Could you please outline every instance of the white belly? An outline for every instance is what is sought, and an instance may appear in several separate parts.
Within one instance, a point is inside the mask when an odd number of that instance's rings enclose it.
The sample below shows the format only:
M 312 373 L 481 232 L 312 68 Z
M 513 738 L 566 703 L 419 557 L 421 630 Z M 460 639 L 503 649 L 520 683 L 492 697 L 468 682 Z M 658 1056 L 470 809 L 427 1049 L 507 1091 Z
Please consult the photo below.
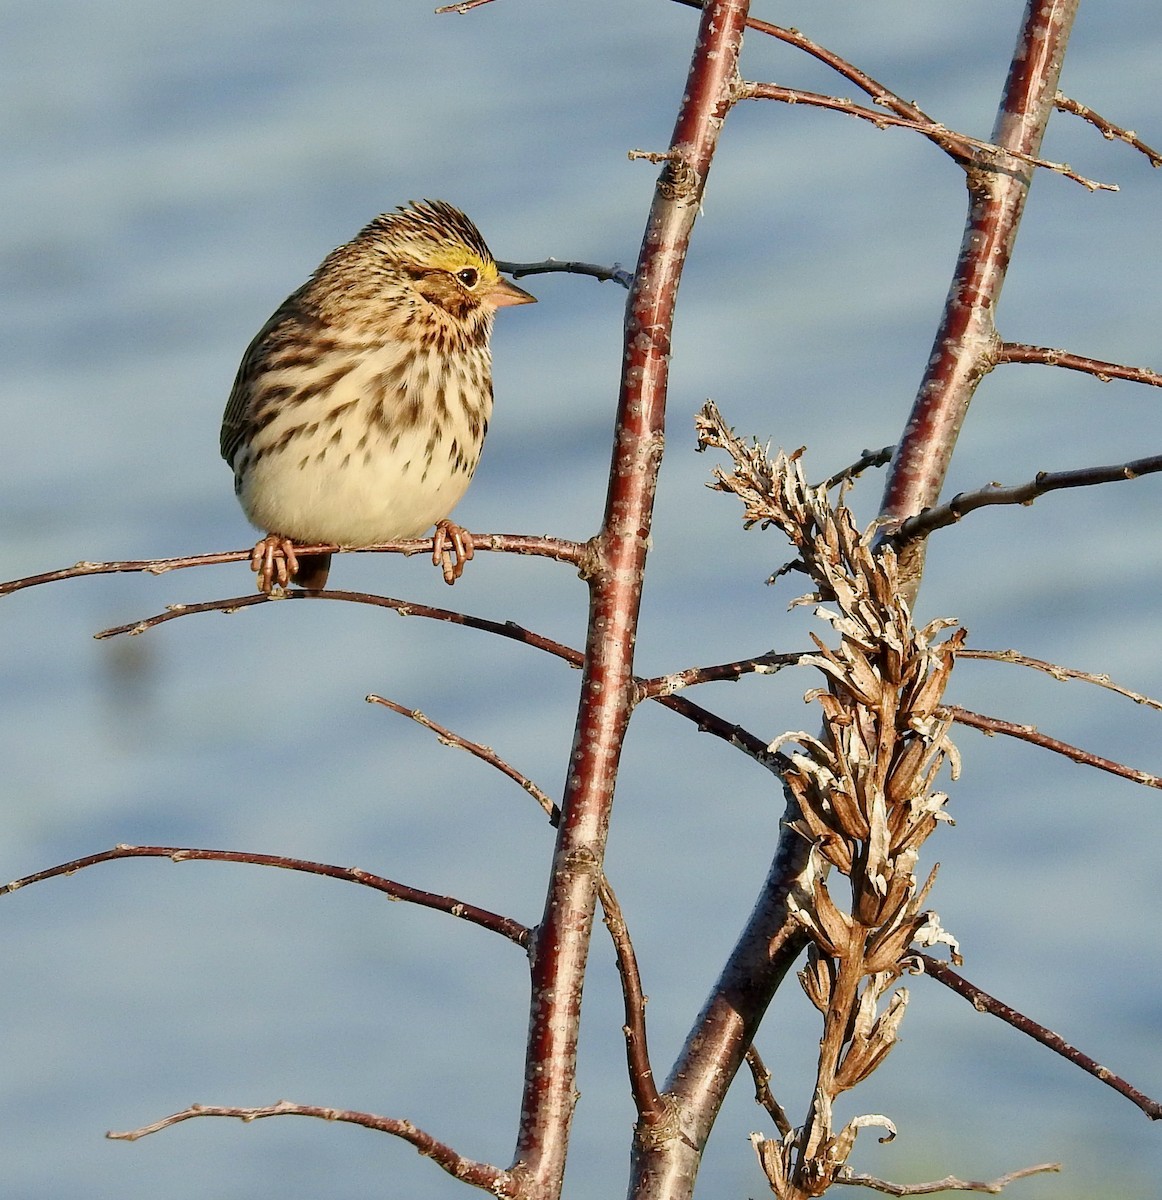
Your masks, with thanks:
M 248 519 L 260 529 L 302 541 L 357 547 L 397 538 L 420 536 L 449 514 L 466 490 L 477 461 L 492 403 L 485 362 L 483 406 L 477 393 L 470 408 L 454 382 L 444 390 L 442 405 L 426 405 L 420 420 L 393 419 L 406 407 L 407 389 L 385 398 L 373 382 L 384 370 L 384 355 L 373 354 L 334 385 L 324 397 L 288 408 L 264 428 L 261 444 L 273 447 L 249 463 L 243 472 L 239 498 Z M 326 420 L 336 406 L 353 401 L 340 417 Z M 429 363 L 416 383 L 431 378 Z M 272 448 L 285 438 L 282 449 Z

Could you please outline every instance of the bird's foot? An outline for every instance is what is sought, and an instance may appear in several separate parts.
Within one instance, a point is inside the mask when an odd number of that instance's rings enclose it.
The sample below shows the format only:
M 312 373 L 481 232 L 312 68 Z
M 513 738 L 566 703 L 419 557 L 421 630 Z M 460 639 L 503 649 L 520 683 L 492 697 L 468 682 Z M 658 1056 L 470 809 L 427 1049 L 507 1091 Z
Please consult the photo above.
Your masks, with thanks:
M 250 564 L 257 577 L 257 590 L 268 596 L 276 586 L 284 592 L 299 572 L 299 562 L 292 539 L 271 533 L 259 541 L 251 553 Z
M 453 585 L 462 574 L 466 563 L 474 557 L 474 542 L 470 532 L 445 518 L 436 524 L 433 542 L 433 565 L 442 567 L 443 577 L 447 585 Z

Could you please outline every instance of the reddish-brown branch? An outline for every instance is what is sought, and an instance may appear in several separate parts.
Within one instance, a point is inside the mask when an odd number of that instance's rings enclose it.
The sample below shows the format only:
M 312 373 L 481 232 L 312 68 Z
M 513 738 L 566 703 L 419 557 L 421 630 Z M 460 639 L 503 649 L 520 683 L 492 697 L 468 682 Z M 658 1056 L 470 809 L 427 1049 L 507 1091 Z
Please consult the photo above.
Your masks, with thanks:
M 1028 506 L 1040 496 L 1053 491 L 1133 480 L 1142 476 L 1162 471 L 1162 454 L 1125 463 L 1054 472 L 1040 472 L 1030 481 L 1019 485 L 1005 486 L 992 484 L 973 492 L 959 493 L 946 503 L 928 508 L 901 523 L 889 539 L 899 548 L 924 537 L 933 531 L 956 523 L 969 513 L 985 506 L 1012 505 Z
M 993 367 L 1000 344 L 994 321 L 1031 180 L 1031 168 L 1014 158 L 1008 167 L 974 165 L 968 172 L 970 206 L 958 261 L 928 364 L 886 484 L 880 516 L 894 526 L 936 503 L 944 482 L 956 441 L 979 380 Z M 1032 156 L 1038 152 L 1054 102 L 1060 70 L 1079 0 L 1028 0 L 991 141 L 1003 148 Z M 913 601 L 923 571 L 923 542 L 913 542 L 902 557 L 906 596 Z
M 775 1098 L 770 1087 L 771 1075 L 756 1048 L 752 1045 L 746 1052 L 745 1060 L 750 1070 L 755 1087 L 755 1102 L 766 1110 L 773 1120 L 780 1135 L 785 1136 L 792 1131 L 792 1125 L 785 1111 Z
M 517 784 L 535 800 L 549 817 L 551 826 L 556 827 L 559 823 L 560 809 L 541 788 L 499 756 L 492 748 L 470 740 L 435 722 L 420 710 L 408 708 L 389 699 L 376 694 L 370 694 L 365 698 L 368 702 L 380 705 L 408 718 L 434 733 L 442 744 L 462 749 L 497 769 Z
M 226 613 L 270 603 L 321 601 L 342 601 L 392 609 L 402 616 L 418 617 L 447 622 L 495 634 L 553 655 L 575 668 L 582 665 L 583 655 L 578 651 L 509 621 L 500 622 L 455 611 L 373 594 L 324 590 L 312 593 L 293 591 L 282 597 L 269 597 L 256 593 L 197 604 L 172 606 L 164 613 L 99 632 L 97 638 L 139 634 L 156 626 L 181 617 L 214 611 Z M 707 732 L 738 748 L 767 769 L 779 774 L 787 765 L 786 755 L 768 752 L 766 741 L 681 696 L 658 694 L 653 700 L 696 724 L 700 732 Z
M 863 471 L 871 467 L 885 466 L 890 462 L 896 448 L 894 444 L 875 450 L 865 449 L 855 461 L 827 478 L 820 486 L 830 489 L 842 483 L 851 483 L 861 475 Z
M 1048 674 L 1058 681 L 1075 680 L 1086 682 L 1127 698 L 1140 705 L 1162 712 L 1162 702 L 1124 687 L 1112 681 L 1108 675 L 1086 672 L 1026 655 L 1012 649 L 996 651 L 975 647 L 959 647 L 956 652 L 957 659 L 970 659 L 1008 663 L 1022 666 Z
M 637 697 L 638 701 L 669 696 L 687 687 L 714 681 L 736 681 L 746 674 L 774 674 L 786 667 L 800 665 L 803 653 L 782 653 L 770 652 L 753 658 L 709 666 L 694 667 L 660 676 L 636 681 Z
M 1070 353 L 1063 350 L 1019 343 L 1003 342 L 996 355 L 996 363 L 1018 363 L 1048 365 L 1095 375 L 1102 383 L 1117 379 L 1162 387 L 1162 374 L 1145 367 L 1134 367 L 1095 359 Z
M 1075 762 L 1096 768 L 1149 787 L 1162 788 L 1162 778 L 1106 758 L 1039 732 L 1034 726 L 1019 724 L 980 714 L 955 706 L 946 706 L 945 710 L 956 723 L 975 728 L 989 735 L 999 734 L 1015 738 L 1066 757 Z
M 950 1175 L 941 1179 L 917 1184 L 900 1184 L 853 1171 L 848 1167 L 843 1168 L 835 1179 L 835 1183 L 863 1187 L 897 1197 L 928 1195 L 950 1191 L 963 1191 L 999 1194 L 1011 1183 L 1038 1174 L 1060 1172 L 1061 1163 L 1044 1163 L 1011 1171 L 995 1179 L 986 1181 L 963 1180 Z
M 925 972 L 970 1002 L 977 1011 L 994 1015 L 1071 1062 L 1130 1100 L 1152 1120 L 1162 1119 L 1162 1104 L 1150 1098 L 1059 1036 L 968 981 L 944 962 L 925 953 L 918 953 L 917 957 L 923 962 Z
M 1058 110 L 1076 115 L 1096 127 L 1107 140 L 1121 140 L 1137 150 L 1147 157 L 1153 167 L 1162 167 L 1162 155 L 1144 143 L 1134 131 L 1125 129 L 1101 116 L 1089 107 L 1058 92 L 1055 98 L 1055 106 Z
M 1084 186 L 1089 190 L 1118 191 L 1117 185 L 1098 182 L 1081 175 L 1067 164 L 1041 158 L 1029 153 L 999 147 L 995 144 L 960 133 L 928 118 L 920 119 L 890 115 L 882 111 L 854 104 L 850 99 L 768 83 L 747 81 L 739 84 L 735 94 L 737 100 L 754 100 L 767 99 L 792 104 L 802 104 L 838 112 L 872 123 L 878 128 L 902 128 L 919 132 L 963 164 L 970 158 L 977 166 L 995 164 L 1014 159 L 1027 165 L 1050 170 Z
M 0 583 L 0 596 L 27 588 L 72 578 L 115 573 L 146 573 L 158 575 L 181 569 L 239 562 L 251 562 L 252 549 L 159 559 L 98 562 L 82 561 L 70 567 Z M 586 544 L 552 537 L 503 534 L 472 534 L 474 550 L 545 557 L 585 568 L 588 550 Z M 408 556 L 419 554 L 432 555 L 433 539 L 402 539 L 358 549 L 349 549 L 327 544 L 297 547 L 304 554 L 330 554 L 396 553 Z
M 167 858 L 174 862 L 191 861 L 229 862 L 272 867 L 323 876 L 367 887 L 387 895 L 391 900 L 406 902 L 446 913 L 504 937 L 523 948 L 528 947 L 530 930 L 514 920 L 464 902 L 454 897 L 436 895 L 362 870 L 289 857 L 250 852 L 167 846 L 138 846 L 121 844 L 112 849 L 83 857 L 25 876 L 0 887 L 0 896 L 49 879 L 68 875 L 97 864 L 131 858 Z
M 443 1170 L 462 1182 L 511 1200 L 523 1195 L 522 1182 L 517 1173 L 465 1157 L 408 1121 L 364 1112 L 295 1103 L 284 1100 L 271 1105 L 254 1107 L 195 1105 L 145 1126 L 129 1131 L 110 1131 L 105 1135 L 112 1140 L 134 1141 L 189 1119 L 205 1117 L 227 1117 L 249 1122 L 270 1117 L 294 1115 L 354 1124 L 397 1137 L 411 1144 L 422 1156 L 430 1159 Z
M 537 1200 L 553 1200 L 560 1192 L 576 1091 L 576 1054 L 582 989 L 618 765 L 634 696 L 633 650 L 657 478 L 664 444 L 664 420 L 673 312 L 689 240 L 736 75 L 748 0 L 710 0 L 702 13 L 691 64 L 666 163 L 658 182 L 626 308 L 623 364 L 606 507 L 590 573 L 590 612 L 579 708 L 545 910 L 534 939 L 532 991 L 524 1093 L 515 1159 L 527 1168 Z
M 640 1123 L 647 1128 L 654 1128 L 666 1120 L 670 1110 L 658 1092 L 649 1057 L 645 1018 L 646 997 L 643 990 L 637 960 L 620 905 L 607 879 L 603 878 L 599 888 L 599 896 L 604 915 L 604 920 L 613 941 L 624 1001 L 625 1021 L 623 1028 L 626 1045 L 628 1071 L 632 1094 Z

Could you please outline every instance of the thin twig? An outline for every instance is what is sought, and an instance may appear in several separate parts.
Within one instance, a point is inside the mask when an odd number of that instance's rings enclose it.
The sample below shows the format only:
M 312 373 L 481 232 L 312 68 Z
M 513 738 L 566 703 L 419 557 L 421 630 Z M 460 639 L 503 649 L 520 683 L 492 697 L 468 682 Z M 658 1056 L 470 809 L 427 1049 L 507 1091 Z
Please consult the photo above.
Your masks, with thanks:
M 1133 480 L 1141 476 L 1162 471 L 1162 455 L 1154 455 L 1125 463 L 1053 472 L 1042 471 L 1026 483 L 1010 486 L 990 484 L 976 491 L 959 493 L 946 503 L 928 508 L 902 522 L 887 538 L 897 546 L 923 538 L 935 530 L 957 523 L 966 514 L 983 507 L 998 505 L 1016 505 L 1027 506 L 1044 494 L 1057 490 Z
M 1097 128 L 1107 140 L 1121 140 L 1144 154 L 1155 168 L 1162 167 L 1162 154 L 1154 150 L 1139 139 L 1135 131 L 1125 129 L 1101 116 L 1087 106 L 1062 94 L 1059 90 L 1055 97 L 1055 107 L 1060 111 L 1071 113 L 1080 117 Z
M 845 1166 L 836 1177 L 834 1183 L 866 1187 L 894 1196 L 926 1195 L 946 1191 L 970 1191 L 996 1195 L 1013 1182 L 1036 1174 L 1060 1172 L 1061 1163 L 1045 1163 L 1012 1171 L 992 1181 L 965 1181 L 950 1175 L 940 1180 L 911 1185 L 899 1184 L 879 1179 L 869 1175 L 856 1173 Z
M 357 868 L 349 868 L 294 858 L 260 853 L 170 846 L 141 846 L 122 844 L 112 849 L 83 857 L 25 876 L 0 887 L 0 896 L 14 892 L 28 885 L 67 875 L 100 863 L 140 857 L 165 858 L 175 862 L 190 861 L 210 861 L 240 863 L 291 870 L 355 883 L 383 893 L 391 900 L 405 902 L 447 913 L 502 936 L 526 949 L 530 933 L 527 927 L 514 920 L 449 896 L 441 896 L 394 881 Z
M 807 652 L 779 653 L 772 651 L 763 655 L 727 663 L 701 667 L 693 667 L 664 675 L 637 681 L 637 700 L 653 699 L 671 695 L 684 688 L 709 682 L 726 681 L 735 681 L 748 674 L 775 674 L 786 667 L 799 665 Z
M 755 1087 L 755 1102 L 764 1108 L 773 1120 L 781 1136 L 785 1137 L 793 1128 L 785 1111 L 775 1098 L 770 1088 L 771 1075 L 756 1048 L 752 1044 L 746 1053 L 745 1060 L 750 1070 Z
M 114 1140 L 134 1141 L 189 1119 L 204 1117 L 228 1117 L 250 1122 L 270 1117 L 294 1115 L 355 1124 L 400 1138 L 415 1147 L 419 1153 L 462 1182 L 489 1192 L 498 1197 L 514 1198 L 521 1194 L 520 1181 L 509 1171 L 465 1157 L 408 1121 L 362 1112 L 311 1105 L 305 1105 L 283 1100 L 272 1105 L 245 1108 L 232 1106 L 195 1105 L 140 1128 L 124 1132 L 109 1131 L 105 1137 Z
M 946 963 L 922 952 L 915 955 L 923 964 L 925 972 L 970 1002 L 977 1011 L 993 1015 L 1058 1054 L 1130 1100 L 1152 1120 L 1162 1119 L 1162 1105 L 1134 1088 L 1127 1082 L 1044 1026 L 1039 1024 L 983 990 L 960 975 Z
M 819 486 L 830 489 L 840 484 L 856 480 L 867 468 L 883 466 L 890 462 L 896 448 L 893 443 L 878 450 L 865 449 L 853 463 L 830 476 Z
M 576 669 L 583 664 L 583 653 L 509 621 L 500 622 L 455 611 L 374 594 L 326 590 L 312 593 L 293 591 L 281 597 L 268 597 L 257 593 L 196 604 L 173 606 L 155 616 L 102 631 L 95 636 L 99 639 L 123 635 L 135 635 L 179 617 L 214 611 L 231 614 L 239 609 L 290 601 L 337 600 L 391 609 L 406 617 L 418 617 L 448 622 L 498 635 L 553 655 Z M 652 699 L 696 724 L 700 732 L 708 732 L 742 751 L 768 770 L 780 774 L 790 763 L 784 754 L 770 752 L 766 741 L 680 696 L 659 694 Z
M 406 717 L 434 733 L 442 744 L 462 749 L 494 767 L 515 782 L 526 792 L 533 797 L 549 817 L 551 825 L 555 828 L 560 820 L 560 809 L 542 789 L 499 756 L 492 748 L 470 740 L 433 721 L 420 710 L 408 708 L 394 701 L 376 694 L 369 694 L 365 699 L 370 703 L 378 704 Z
M 578 261 L 566 261 L 549 258 L 540 262 L 521 263 L 498 261 L 497 265 L 499 269 L 517 279 L 532 275 L 551 273 L 570 273 L 592 277 L 602 282 L 613 281 L 628 290 L 633 284 L 633 273 L 616 262 L 610 267 Z
M 998 651 L 963 647 L 957 650 L 957 659 L 973 659 L 1011 663 L 1046 673 L 1059 681 L 1076 680 L 1087 682 L 1120 695 L 1142 705 L 1162 712 L 1162 702 L 1114 683 L 1108 675 L 1085 672 L 1029 656 L 1012 649 Z
M 171 558 L 98 562 L 81 561 L 73 566 L 0 583 L 0 596 L 27 588 L 72 578 L 111 573 L 145 573 L 160 575 L 179 569 L 251 561 L 252 549 Z M 558 538 L 504 534 L 472 534 L 475 550 L 545 557 L 584 568 L 587 556 L 587 544 Z M 401 539 L 355 549 L 326 544 L 295 547 L 304 554 L 323 554 L 397 553 L 407 556 L 433 553 L 433 539 Z
M 1094 375 L 1100 382 L 1109 382 L 1116 379 L 1139 383 L 1151 386 L 1162 387 L 1162 374 L 1149 368 L 1129 366 L 1070 353 L 1063 350 L 1020 343 L 1004 342 L 997 351 L 996 363 L 1036 364 L 1054 366 Z
M 938 122 L 893 115 L 855 104 L 851 99 L 761 82 L 741 81 L 736 88 L 736 98 L 740 100 L 773 100 L 791 104 L 803 104 L 840 112 L 874 124 L 879 129 L 891 127 L 915 130 L 960 160 L 965 156 L 955 153 L 957 147 L 973 150 L 987 161 L 979 165 L 997 166 L 1009 158 L 1062 175 L 1091 191 L 1119 191 L 1119 185 L 1092 180 L 1073 170 L 1069 164 L 1044 159 L 1027 152 L 1002 147 L 990 142 L 957 132 Z
M 1134 769 L 1039 732 L 1034 726 L 1014 723 L 954 706 L 946 706 L 945 710 L 955 722 L 977 729 L 989 735 L 1000 734 L 1018 739 L 1061 755 L 1077 763 L 1093 767 L 1152 788 L 1162 788 L 1162 778 L 1144 771 Z
M 458 2 L 437 7 L 434 11 L 437 15 L 454 12 L 462 15 L 472 10 L 491 2 L 491 0 L 458 0 Z
M 636 1109 L 640 1122 L 647 1127 L 655 1127 L 663 1122 L 671 1111 L 659 1093 L 649 1058 L 645 1018 L 646 997 L 643 990 L 637 960 L 621 908 L 607 878 L 603 877 L 599 886 L 599 896 L 606 925 L 612 938 L 624 998 L 625 1020 L 623 1031 L 625 1038 L 629 1079 Z

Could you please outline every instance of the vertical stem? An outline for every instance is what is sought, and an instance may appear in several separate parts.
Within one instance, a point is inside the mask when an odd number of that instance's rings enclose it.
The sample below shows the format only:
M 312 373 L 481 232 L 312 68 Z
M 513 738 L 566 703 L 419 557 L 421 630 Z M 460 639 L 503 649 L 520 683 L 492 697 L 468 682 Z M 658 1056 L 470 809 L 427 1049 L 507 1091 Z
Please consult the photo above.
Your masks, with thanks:
M 1033 168 L 1012 158 L 992 165 L 977 159 L 968 169 L 969 209 L 961 249 L 930 359 L 887 481 L 880 516 L 893 525 L 935 503 L 939 498 L 956 440 L 979 381 L 995 364 L 1000 345 L 994 318 L 1029 189 Z M 1038 153 L 1055 96 L 1064 55 L 1079 0 L 1028 0 L 992 137 L 995 144 L 1033 156 Z M 917 541 L 902 548 L 901 576 L 909 602 L 915 599 L 923 569 L 924 543 Z
M 532 995 L 522 1114 L 514 1165 L 532 1200 L 554 1200 L 560 1194 L 575 1098 L 576 1055 L 582 988 L 620 754 L 633 703 L 633 651 L 658 470 L 661 462 L 672 316 L 687 247 L 722 122 L 730 106 L 749 0 L 710 0 L 703 9 L 685 93 L 650 213 L 626 314 L 623 365 L 606 510 L 589 562 L 590 613 L 578 715 L 544 913 L 532 946 Z

